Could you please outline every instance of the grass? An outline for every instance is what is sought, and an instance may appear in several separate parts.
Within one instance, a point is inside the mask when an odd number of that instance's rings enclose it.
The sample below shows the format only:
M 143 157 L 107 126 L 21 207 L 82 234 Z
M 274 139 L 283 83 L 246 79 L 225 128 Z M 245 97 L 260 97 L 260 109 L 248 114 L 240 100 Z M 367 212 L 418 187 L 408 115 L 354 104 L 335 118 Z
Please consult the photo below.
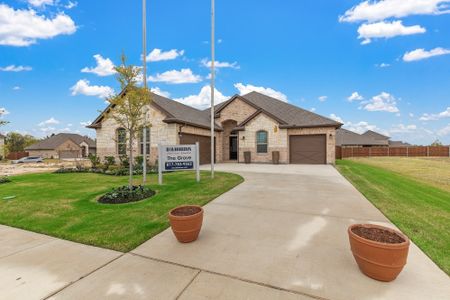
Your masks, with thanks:
M 379 209 L 414 242 L 443 270 L 450 276 L 450 193 L 415 179 L 410 176 L 379 167 L 369 165 L 358 160 L 341 160 L 336 162 L 338 170 L 370 201 Z M 405 160 L 399 163 L 404 164 Z
M 234 174 L 217 172 L 214 180 L 210 179 L 208 172 L 202 173 L 202 179 L 200 183 L 195 182 L 195 172 L 177 172 L 164 175 L 164 184 L 160 186 L 153 184 L 149 186 L 157 191 L 156 195 L 149 199 L 134 203 L 113 205 L 97 203 L 96 198 L 115 187 L 127 184 L 127 176 L 121 177 L 87 173 L 54 174 L 50 173 L 32 174 L 10 177 L 12 182 L 0 185 L 0 223 L 86 244 L 122 251 L 129 251 L 168 227 L 167 212 L 175 207 L 184 204 L 192 204 L 203 205 L 242 182 L 244 178 Z M 149 177 L 151 183 L 157 182 L 156 174 Z M 13 195 L 17 197 L 10 200 L 1 200 L 5 197 Z
M 358 162 L 387 169 L 403 175 L 407 176 L 424 183 L 450 192 L 450 158 L 440 157 L 429 157 L 431 158 L 423 157 L 416 157 L 412 158 L 402 157 L 375 157 L 373 158 L 358 158 L 352 159 Z

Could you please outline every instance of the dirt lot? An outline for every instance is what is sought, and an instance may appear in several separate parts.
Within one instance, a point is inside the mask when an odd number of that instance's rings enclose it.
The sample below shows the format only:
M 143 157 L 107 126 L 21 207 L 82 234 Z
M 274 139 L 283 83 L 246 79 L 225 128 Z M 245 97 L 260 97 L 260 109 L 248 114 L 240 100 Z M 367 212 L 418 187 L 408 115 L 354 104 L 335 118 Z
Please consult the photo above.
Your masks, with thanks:
M 417 157 L 413 158 L 399 157 L 374 157 L 370 158 L 353 158 L 353 160 L 375 166 L 381 167 L 401 174 L 450 192 L 450 158 L 437 158 Z
M 54 171 L 62 167 L 73 167 L 77 164 L 89 165 L 90 164 L 88 160 L 84 160 L 76 162 L 74 161 L 45 160 L 43 163 L 38 163 L 16 164 L 11 164 L 11 162 L 0 162 L 0 176 L 5 175 L 9 176 L 14 175 L 33 173 L 50 172 Z

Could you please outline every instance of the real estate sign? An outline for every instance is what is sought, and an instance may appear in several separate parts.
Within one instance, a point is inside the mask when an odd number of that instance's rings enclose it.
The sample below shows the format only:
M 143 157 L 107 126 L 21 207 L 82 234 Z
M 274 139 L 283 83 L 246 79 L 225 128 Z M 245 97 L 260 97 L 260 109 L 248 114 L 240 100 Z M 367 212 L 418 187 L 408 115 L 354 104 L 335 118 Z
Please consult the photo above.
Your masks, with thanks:
M 162 184 L 162 172 L 165 171 L 190 170 L 196 170 L 197 176 L 197 181 L 201 180 L 200 179 L 199 166 L 199 144 L 197 143 L 194 145 L 158 145 L 159 151 L 159 183 Z

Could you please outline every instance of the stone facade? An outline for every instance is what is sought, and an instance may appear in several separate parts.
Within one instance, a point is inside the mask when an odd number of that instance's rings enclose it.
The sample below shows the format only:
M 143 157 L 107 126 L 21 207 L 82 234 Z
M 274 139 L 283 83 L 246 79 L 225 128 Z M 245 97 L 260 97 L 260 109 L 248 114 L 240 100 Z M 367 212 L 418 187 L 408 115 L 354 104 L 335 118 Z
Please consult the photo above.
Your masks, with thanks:
M 5 146 L 5 139 L 1 134 L 0 137 L 0 155 L 1 159 L 5 158 L 5 151 L 6 153 Z
M 148 118 L 151 124 L 150 131 L 150 151 L 149 160 L 152 165 L 157 161 L 157 148 L 158 144 L 178 144 L 178 124 L 168 124 L 162 121 L 167 117 L 162 112 L 152 106 L 148 107 Z M 97 155 L 102 159 L 106 156 L 114 156 L 118 161 L 119 157 L 117 143 L 117 131 L 120 127 L 113 118 L 107 118 L 102 123 L 101 128 L 96 129 L 97 145 Z M 133 156 L 141 155 L 139 141 L 135 139 L 133 147 Z

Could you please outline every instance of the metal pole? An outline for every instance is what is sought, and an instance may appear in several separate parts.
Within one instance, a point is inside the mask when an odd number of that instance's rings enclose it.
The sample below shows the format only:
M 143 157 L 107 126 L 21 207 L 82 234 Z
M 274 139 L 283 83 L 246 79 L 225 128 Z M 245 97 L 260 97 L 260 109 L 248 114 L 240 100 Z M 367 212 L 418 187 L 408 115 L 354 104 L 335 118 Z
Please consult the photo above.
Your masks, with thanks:
M 214 178 L 214 163 L 215 155 L 214 151 L 215 147 L 214 142 L 214 134 L 215 130 L 214 125 L 215 121 L 214 120 L 214 95 L 215 73 L 215 67 L 214 63 L 215 57 L 215 51 L 214 47 L 215 43 L 215 0 L 211 0 L 211 117 L 210 115 L 211 121 L 211 125 L 210 123 L 211 129 L 211 178 Z
M 198 140 L 195 145 L 196 145 L 196 159 L 195 157 L 196 164 L 195 169 L 196 167 L 196 178 L 197 182 L 200 182 L 200 162 L 199 164 L 200 157 L 199 159 L 200 147 Z
M 146 76 L 147 72 L 147 68 L 146 63 L 147 65 L 146 54 L 146 0 L 142 0 L 142 10 L 143 8 L 142 16 L 143 22 L 142 26 L 143 26 L 142 30 L 143 34 L 142 39 L 143 37 L 143 77 L 144 89 L 147 90 L 147 80 Z M 147 183 L 146 182 L 147 165 L 147 132 L 146 123 L 143 129 L 143 184 Z M 146 113 L 145 118 L 147 118 L 147 114 Z
M 161 185 L 162 185 L 163 181 L 162 174 L 162 165 L 163 167 L 162 158 L 162 150 L 161 145 L 158 145 L 158 184 Z

